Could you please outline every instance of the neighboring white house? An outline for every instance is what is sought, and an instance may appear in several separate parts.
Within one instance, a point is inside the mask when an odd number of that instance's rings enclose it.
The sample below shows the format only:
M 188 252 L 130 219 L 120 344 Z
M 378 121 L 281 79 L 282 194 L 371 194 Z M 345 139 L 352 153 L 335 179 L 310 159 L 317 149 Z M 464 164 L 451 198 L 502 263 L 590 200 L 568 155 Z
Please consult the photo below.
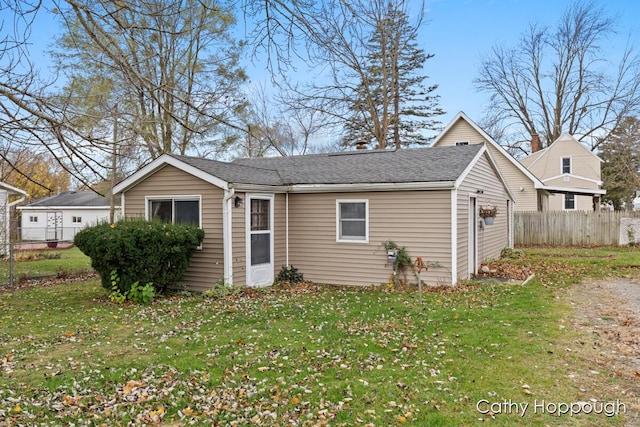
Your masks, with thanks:
M 88 226 L 92 226 L 109 220 L 110 206 L 109 198 L 101 196 L 92 191 L 67 191 L 33 201 L 17 208 L 21 211 L 21 236 L 23 241 L 73 241 L 75 234 L 82 229 Z M 120 207 L 116 206 L 116 218 L 120 218 Z
M 11 222 L 10 211 L 12 207 L 24 200 L 27 194 L 26 192 L 3 182 L 0 182 L 0 209 L 2 209 L 3 214 L 0 220 L 0 251 L 3 255 L 8 253 L 8 246 L 10 243 Z M 13 201 L 9 201 L 11 196 L 20 196 L 19 198 Z

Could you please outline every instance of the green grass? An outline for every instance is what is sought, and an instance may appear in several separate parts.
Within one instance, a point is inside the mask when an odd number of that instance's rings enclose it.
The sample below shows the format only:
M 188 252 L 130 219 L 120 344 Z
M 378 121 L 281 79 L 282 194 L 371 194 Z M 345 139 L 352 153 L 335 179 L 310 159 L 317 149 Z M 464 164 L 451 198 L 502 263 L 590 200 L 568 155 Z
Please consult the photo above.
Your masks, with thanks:
M 67 249 L 53 249 L 26 251 L 14 251 L 14 279 L 19 280 L 25 278 L 48 276 L 54 276 L 59 274 L 72 273 L 81 273 L 92 271 L 90 259 L 75 247 Z M 0 263 L 0 284 L 9 283 L 10 265 L 8 258 L 4 258 Z
M 570 375 L 591 369 L 572 348 L 576 333 L 560 326 L 570 310 L 556 298 L 565 286 L 590 275 L 627 274 L 639 263 L 635 250 L 593 250 L 592 252 L 527 250 L 527 259 L 543 271 L 542 280 L 534 279 L 525 286 L 497 283 L 464 285 L 453 291 L 427 292 L 421 306 L 416 291 L 312 286 L 259 290 L 229 299 L 206 298 L 199 295 L 180 295 L 157 300 L 149 306 L 111 304 L 97 280 L 0 294 L 0 417 L 10 425 L 140 425 L 161 422 L 165 425 L 230 425 L 310 426 L 395 425 L 430 426 L 473 425 L 485 420 L 492 425 L 620 425 L 623 416 L 583 415 L 573 417 L 534 413 L 534 402 L 577 402 L 593 397 L 606 402 L 621 398 L 599 390 L 585 397 Z M 517 413 L 482 414 L 476 406 L 480 400 L 531 404 L 523 419 Z M 603 255 L 611 255 L 606 264 L 597 260 Z

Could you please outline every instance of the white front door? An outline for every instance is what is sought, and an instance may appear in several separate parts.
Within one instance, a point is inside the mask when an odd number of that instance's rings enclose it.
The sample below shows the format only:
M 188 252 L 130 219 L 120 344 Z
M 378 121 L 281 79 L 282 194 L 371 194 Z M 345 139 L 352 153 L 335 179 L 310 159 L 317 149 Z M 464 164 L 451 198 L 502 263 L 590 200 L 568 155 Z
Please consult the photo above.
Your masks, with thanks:
M 274 195 L 247 194 L 246 199 L 246 234 L 247 286 L 268 286 L 272 284 L 274 279 L 274 270 L 273 213 Z

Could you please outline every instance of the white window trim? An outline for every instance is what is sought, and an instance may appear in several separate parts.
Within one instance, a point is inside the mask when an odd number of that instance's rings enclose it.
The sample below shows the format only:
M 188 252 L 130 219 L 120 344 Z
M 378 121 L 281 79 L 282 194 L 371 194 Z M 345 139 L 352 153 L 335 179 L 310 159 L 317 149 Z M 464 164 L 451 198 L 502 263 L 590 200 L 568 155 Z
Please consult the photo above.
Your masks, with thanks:
M 39 217 L 36 215 L 30 215 L 29 218 L 29 223 L 34 224 L 38 223 L 39 221 Z
M 369 199 L 336 199 L 336 242 L 341 243 L 350 243 L 369 244 Z M 340 203 L 365 203 L 365 240 L 345 239 L 341 239 L 340 234 Z
M 574 205 L 573 209 L 570 209 L 566 208 L 566 198 L 567 194 L 563 194 L 562 197 L 562 206 L 563 210 L 568 211 L 576 211 L 577 209 L 577 203 L 578 203 L 576 194 L 572 194 L 574 199 Z
M 158 195 L 156 196 L 145 196 L 145 220 L 151 220 L 150 216 L 149 207 L 150 201 L 159 200 L 172 200 L 172 202 L 179 201 L 198 201 L 199 207 L 199 222 L 198 227 L 202 229 L 202 195 Z
M 564 156 L 560 158 L 560 169 L 561 175 L 563 175 L 572 174 L 573 166 L 572 157 L 570 156 Z M 564 159 L 568 159 L 569 161 L 569 172 L 564 172 L 564 167 L 563 162 L 564 164 Z
M 77 216 L 72 216 L 72 223 L 75 224 L 82 224 L 82 218 L 83 217 L 75 215 Z M 77 220 L 79 221 L 76 221 Z

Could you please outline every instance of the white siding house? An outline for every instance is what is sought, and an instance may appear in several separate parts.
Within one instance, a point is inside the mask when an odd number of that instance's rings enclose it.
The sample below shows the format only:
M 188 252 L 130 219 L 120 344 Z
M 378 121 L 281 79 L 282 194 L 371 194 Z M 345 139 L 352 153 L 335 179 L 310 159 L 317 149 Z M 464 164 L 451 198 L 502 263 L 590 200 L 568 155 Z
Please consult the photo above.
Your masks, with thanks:
M 92 191 L 67 191 L 33 201 L 17 208 L 21 211 L 21 237 L 23 241 L 73 241 L 75 234 L 82 229 L 109 220 L 110 204 L 108 198 L 99 195 Z M 116 205 L 116 217 L 119 217 L 119 207 Z

